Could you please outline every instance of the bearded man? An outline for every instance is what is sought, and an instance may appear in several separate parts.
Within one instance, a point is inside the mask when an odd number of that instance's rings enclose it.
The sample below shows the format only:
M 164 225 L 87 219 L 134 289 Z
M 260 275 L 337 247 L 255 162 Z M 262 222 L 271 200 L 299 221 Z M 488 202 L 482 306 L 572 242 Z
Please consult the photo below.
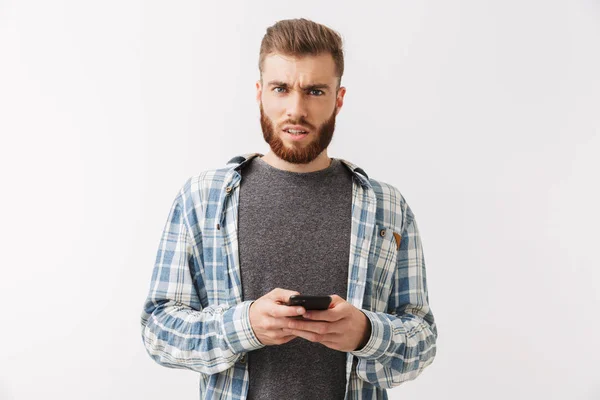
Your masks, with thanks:
M 261 129 L 270 149 L 267 154 L 249 153 L 236 156 L 220 168 L 203 171 L 187 180 L 174 199 L 159 245 L 149 293 L 141 315 L 142 335 L 147 353 L 158 363 L 168 367 L 189 369 L 199 373 L 201 399 L 387 399 L 386 390 L 416 378 L 435 359 L 437 328 L 429 303 L 423 250 L 414 214 L 397 188 L 368 176 L 366 172 L 346 159 L 329 157 L 327 150 L 334 134 L 336 117 L 342 108 L 346 88 L 341 86 L 344 64 L 341 35 L 326 26 L 306 19 L 283 20 L 268 28 L 261 44 L 256 99 L 259 106 Z M 329 308 L 316 310 L 304 305 L 290 305 L 290 295 L 329 295 Z

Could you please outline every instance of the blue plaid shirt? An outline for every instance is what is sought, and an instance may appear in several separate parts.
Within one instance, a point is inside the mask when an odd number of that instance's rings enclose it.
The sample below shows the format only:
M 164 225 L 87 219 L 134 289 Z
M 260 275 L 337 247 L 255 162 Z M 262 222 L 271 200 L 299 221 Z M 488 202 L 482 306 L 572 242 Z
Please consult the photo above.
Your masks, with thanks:
M 160 365 L 197 371 L 200 376 L 200 394 L 202 399 L 245 399 L 248 389 L 247 353 L 263 346 L 252 330 L 249 318 L 249 307 L 252 301 L 243 301 L 239 266 L 237 220 L 241 166 L 250 159 L 263 154 L 253 153 L 234 157 L 224 168 L 205 171 L 187 180 L 174 199 L 160 240 L 149 291 L 141 316 L 142 338 L 148 354 Z M 346 301 L 363 311 L 371 322 L 371 337 L 362 349 L 347 353 L 346 372 L 346 399 L 387 399 L 386 389 L 414 379 L 433 361 L 436 353 L 437 328 L 429 305 L 424 258 L 418 228 L 412 212 L 401 194 L 395 187 L 368 177 L 362 169 L 345 160 L 339 159 L 353 173 L 351 242 Z

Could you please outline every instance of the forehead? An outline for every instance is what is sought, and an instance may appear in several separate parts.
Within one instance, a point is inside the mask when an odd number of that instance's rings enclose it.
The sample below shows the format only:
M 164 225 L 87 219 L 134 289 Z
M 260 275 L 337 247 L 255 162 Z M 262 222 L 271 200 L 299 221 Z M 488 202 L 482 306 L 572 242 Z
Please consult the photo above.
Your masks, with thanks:
M 297 82 L 301 84 L 313 82 L 319 82 L 328 83 L 336 80 L 335 71 L 335 64 L 331 54 L 310 55 L 297 57 L 274 53 L 265 57 L 263 67 L 263 77 L 264 81 L 277 80 L 293 84 Z

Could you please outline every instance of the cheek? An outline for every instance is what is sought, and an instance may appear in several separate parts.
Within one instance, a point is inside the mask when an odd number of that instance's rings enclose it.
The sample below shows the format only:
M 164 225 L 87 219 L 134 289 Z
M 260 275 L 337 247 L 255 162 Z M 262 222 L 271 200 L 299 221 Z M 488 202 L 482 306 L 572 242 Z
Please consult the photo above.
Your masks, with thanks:
M 321 122 L 323 122 L 330 118 L 336 107 L 336 103 L 332 104 L 328 102 L 329 103 L 317 104 L 312 108 L 308 110 L 315 116 L 316 120 L 317 119 Z
M 266 116 L 275 124 L 276 124 L 280 121 L 281 117 L 281 116 L 285 114 L 283 110 L 276 106 L 263 102 L 263 111 Z

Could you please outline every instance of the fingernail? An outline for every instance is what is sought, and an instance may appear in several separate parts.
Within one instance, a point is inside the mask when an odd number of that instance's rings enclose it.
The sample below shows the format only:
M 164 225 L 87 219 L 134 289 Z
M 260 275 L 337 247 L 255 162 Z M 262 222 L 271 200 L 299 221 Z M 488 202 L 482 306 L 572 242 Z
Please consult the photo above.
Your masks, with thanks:
M 302 314 L 303 312 L 303 308 L 297 308 L 297 314 Z

